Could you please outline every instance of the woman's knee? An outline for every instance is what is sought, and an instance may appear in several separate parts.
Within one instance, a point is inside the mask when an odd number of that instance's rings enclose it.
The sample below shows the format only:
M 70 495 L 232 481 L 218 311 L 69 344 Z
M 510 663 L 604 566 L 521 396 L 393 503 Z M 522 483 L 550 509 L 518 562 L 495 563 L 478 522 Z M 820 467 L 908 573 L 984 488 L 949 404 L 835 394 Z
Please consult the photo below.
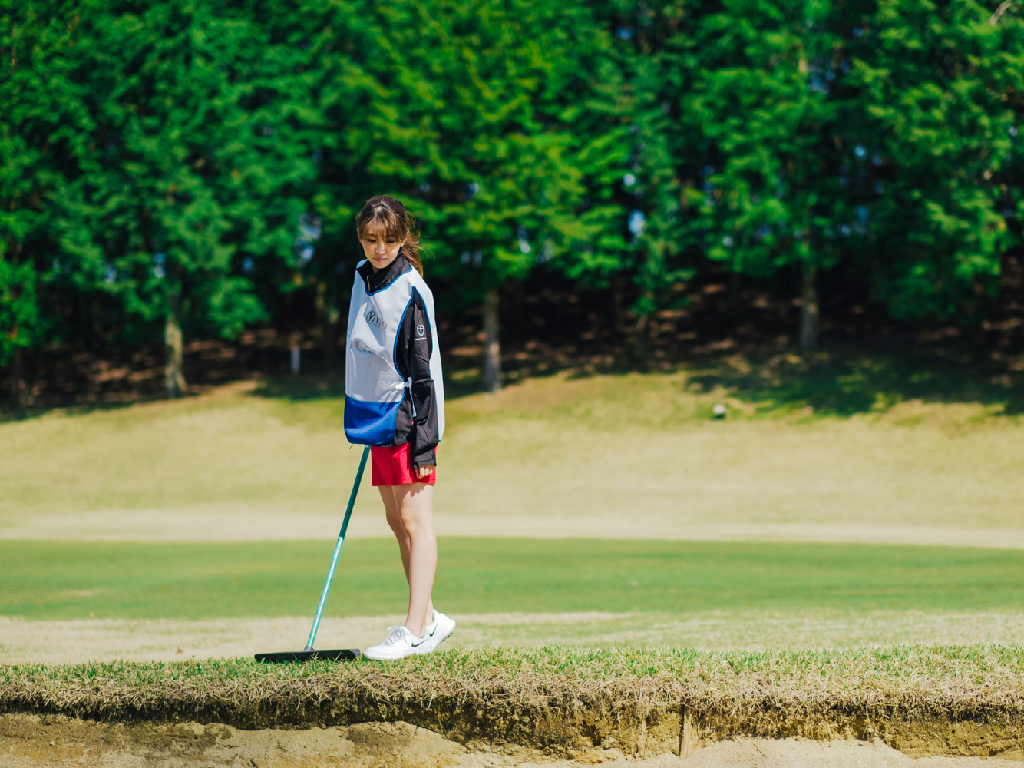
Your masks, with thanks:
M 401 523 L 410 536 L 414 537 L 428 530 L 432 531 L 433 527 L 432 508 L 432 488 L 421 483 L 416 483 L 396 489 L 395 497 L 396 507 L 401 519 Z
M 408 535 L 403 522 L 401 514 L 399 510 L 395 510 L 388 508 L 386 514 L 386 519 L 390 528 L 398 538 L 406 538 Z
M 433 535 L 433 527 L 432 510 L 429 508 L 423 508 L 415 506 L 407 506 L 403 505 L 401 512 L 401 524 L 409 537 L 414 539 L 424 535 Z

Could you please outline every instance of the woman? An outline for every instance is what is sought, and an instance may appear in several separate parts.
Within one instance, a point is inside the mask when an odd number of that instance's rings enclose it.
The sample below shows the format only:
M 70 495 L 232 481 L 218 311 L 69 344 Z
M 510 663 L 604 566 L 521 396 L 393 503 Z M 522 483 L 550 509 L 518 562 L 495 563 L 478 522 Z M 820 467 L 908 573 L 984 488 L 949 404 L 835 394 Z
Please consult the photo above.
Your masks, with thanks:
M 436 477 L 436 451 L 444 429 L 443 388 L 432 295 L 422 277 L 419 240 L 404 206 L 391 196 L 380 196 L 369 199 L 357 217 L 357 235 L 367 258 L 358 265 L 350 303 L 346 349 L 346 387 L 345 430 L 350 442 L 371 445 L 372 483 L 380 491 L 389 524 L 398 541 L 409 590 L 408 612 L 404 626 L 390 627 L 388 639 L 364 651 L 370 659 L 397 659 L 408 655 L 429 653 L 455 630 L 455 621 L 433 609 L 431 594 L 437 562 L 437 547 L 433 524 L 432 496 Z

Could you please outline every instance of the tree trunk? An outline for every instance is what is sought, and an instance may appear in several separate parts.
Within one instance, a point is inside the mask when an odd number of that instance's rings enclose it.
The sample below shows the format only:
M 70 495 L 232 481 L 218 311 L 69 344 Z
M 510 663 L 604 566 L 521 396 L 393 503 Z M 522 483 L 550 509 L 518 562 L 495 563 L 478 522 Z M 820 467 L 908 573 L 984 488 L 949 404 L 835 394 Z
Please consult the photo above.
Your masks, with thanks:
M 655 302 L 653 292 L 648 289 L 643 296 L 642 306 L 643 310 L 642 314 L 638 314 L 632 335 L 632 356 L 638 363 L 646 364 L 651 350 L 651 342 L 653 337 L 654 313 Z
M 869 302 L 878 303 L 884 301 L 883 295 L 882 274 L 881 265 L 877 253 L 872 260 L 870 270 L 870 285 Z
M 814 349 L 817 345 L 819 308 L 816 286 L 816 267 L 804 261 L 802 272 L 800 343 L 801 348 L 808 350 Z
M 629 313 L 626 307 L 626 299 L 625 294 L 626 288 L 625 284 L 626 280 L 624 275 L 617 274 L 612 278 L 613 296 L 613 309 L 615 328 L 616 334 L 624 334 L 628 332 L 629 324 Z
M 20 410 L 23 404 L 22 393 L 23 363 L 23 351 L 21 347 L 15 347 L 11 368 L 11 404 L 14 409 Z
M 485 295 L 484 306 L 484 322 L 485 340 L 483 354 L 483 377 L 485 388 L 490 392 L 494 392 L 500 389 L 500 350 L 499 327 L 499 298 L 497 289 L 492 289 Z
M 340 313 L 335 307 L 333 290 L 329 290 L 325 281 L 318 281 L 317 286 L 315 307 L 320 326 L 319 339 L 324 355 L 324 372 L 328 375 L 332 374 L 335 365 L 336 325 Z
M 328 375 L 333 375 L 336 366 L 338 329 L 338 321 L 340 317 L 340 311 L 332 303 L 326 309 L 324 322 L 323 335 L 325 369 Z
M 632 354 L 637 361 L 646 361 L 650 348 L 651 323 L 649 314 L 643 314 L 638 317 L 633 331 L 632 344 Z
M 734 270 L 729 273 L 727 300 L 727 311 L 730 316 L 736 316 L 738 309 L 740 282 L 740 273 Z
M 183 373 L 183 336 L 180 323 L 179 310 L 179 304 L 177 299 L 170 299 L 168 305 L 165 328 L 165 348 L 166 356 L 165 379 L 166 394 L 170 398 L 178 397 L 187 388 Z

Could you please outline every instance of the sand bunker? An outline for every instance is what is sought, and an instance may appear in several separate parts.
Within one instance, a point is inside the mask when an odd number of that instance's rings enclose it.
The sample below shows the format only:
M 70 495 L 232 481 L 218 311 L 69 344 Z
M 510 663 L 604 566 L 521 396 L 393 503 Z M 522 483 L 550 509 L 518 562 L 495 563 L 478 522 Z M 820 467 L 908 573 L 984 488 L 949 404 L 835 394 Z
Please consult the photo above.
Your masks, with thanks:
M 214 765 L 243 768 L 307 768 L 330 766 L 361 768 L 492 768 L 539 766 L 554 768 L 595 765 L 641 768 L 726 768 L 731 767 L 782 768 L 981 768 L 983 758 L 930 757 L 914 760 L 878 742 L 740 739 L 712 744 L 684 757 L 668 754 L 651 757 L 626 756 L 612 742 L 574 753 L 571 759 L 557 758 L 538 751 L 514 747 L 495 749 L 484 743 L 458 744 L 428 730 L 404 723 L 373 723 L 303 730 L 241 730 L 220 724 L 97 723 L 58 716 L 14 715 L 0 715 L 0 767 L 5 768 L 138 768 L 145 766 L 180 768 Z

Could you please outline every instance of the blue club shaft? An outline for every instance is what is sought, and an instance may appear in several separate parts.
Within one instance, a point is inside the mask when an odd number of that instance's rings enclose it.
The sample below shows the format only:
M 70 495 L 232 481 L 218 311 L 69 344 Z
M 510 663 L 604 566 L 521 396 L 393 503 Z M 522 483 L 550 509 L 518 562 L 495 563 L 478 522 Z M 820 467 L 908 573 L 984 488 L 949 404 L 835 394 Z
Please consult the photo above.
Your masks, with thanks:
M 312 651 L 320 620 L 331 585 L 336 565 L 345 537 L 365 467 L 370 451 L 370 447 L 366 446 L 363 451 L 356 477 L 350 496 L 340 532 L 314 620 L 305 651 Z

